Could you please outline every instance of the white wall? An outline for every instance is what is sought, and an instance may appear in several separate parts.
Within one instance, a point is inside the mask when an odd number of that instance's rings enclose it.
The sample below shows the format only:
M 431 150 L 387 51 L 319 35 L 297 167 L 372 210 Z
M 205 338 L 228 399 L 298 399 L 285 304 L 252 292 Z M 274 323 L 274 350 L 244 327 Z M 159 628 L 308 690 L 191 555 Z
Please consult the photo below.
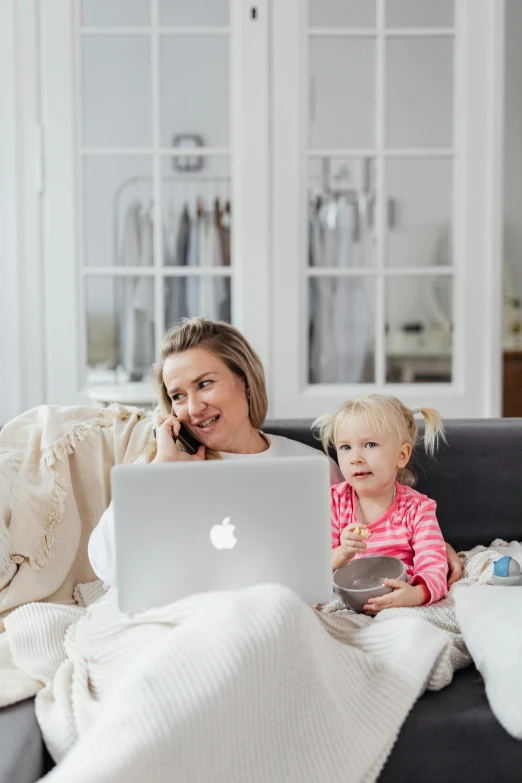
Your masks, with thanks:
M 45 402 L 45 337 L 43 325 L 43 282 L 41 261 L 39 196 L 38 188 L 37 134 L 39 98 L 36 72 L 38 57 L 38 41 L 36 21 L 37 0 L 1 0 L 0 5 L 0 426 L 20 412 Z
M 522 299 L 522 4 L 521 0 L 506 0 L 505 79 L 505 125 L 504 158 L 504 257 L 512 269 L 512 276 L 517 295 Z

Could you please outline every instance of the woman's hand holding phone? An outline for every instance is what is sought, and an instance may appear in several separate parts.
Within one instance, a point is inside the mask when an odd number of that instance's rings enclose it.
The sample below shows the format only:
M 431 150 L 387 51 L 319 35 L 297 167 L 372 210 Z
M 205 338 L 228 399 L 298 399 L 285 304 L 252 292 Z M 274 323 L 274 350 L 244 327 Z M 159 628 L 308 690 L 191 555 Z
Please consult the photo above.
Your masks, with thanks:
M 201 444 L 196 454 L 192 455 L 180 450 L 177 446 L 175 440 L 179 434 L 181 423 L 175 416 L 171 416 L 162 421 L 159 421 L 156 427 L 157 451 L 156 455 L 152 463 L 155 464 L 168 462 L 189 461 L 201 461 L 205 459 L 205 447 Z

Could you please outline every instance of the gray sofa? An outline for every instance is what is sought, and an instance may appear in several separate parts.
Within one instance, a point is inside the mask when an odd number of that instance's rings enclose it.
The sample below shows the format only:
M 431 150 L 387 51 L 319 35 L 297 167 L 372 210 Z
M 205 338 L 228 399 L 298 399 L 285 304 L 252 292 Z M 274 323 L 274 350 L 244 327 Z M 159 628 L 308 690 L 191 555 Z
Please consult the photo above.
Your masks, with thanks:
M 510 540 L 522 540 L 522 419 L 500 420 L 467 420 L 446 422 L 448 445 L 441 450 L 435 462 L 428 462 L 421 452 L 414 458 L 418 479 L 417 488 L 437 501 L 439 520 L 445 537 L 457 550 L 468 549 L 478 543 L 487 544 L 498 537 Z M 489 783 L 498 776 L 506 783 L 519 783 L 522 779 L 522 743 L 511 738 L 499 725 L 489 707 L 480 673 L 472 666 L 457 674 L 449 687 L 437 693 L 426 692 L 413 708 L 402 729 L 397 742 L 379 779 L 383 783 Z M 0 711 L 0 783 L 34 783 L 52 764 L 45 751 L 35 719 L 33 704 L 30 700 Z M 281 434 L 318 447 L 310 432 L 310 420 L 266 422 L 266 432 Z

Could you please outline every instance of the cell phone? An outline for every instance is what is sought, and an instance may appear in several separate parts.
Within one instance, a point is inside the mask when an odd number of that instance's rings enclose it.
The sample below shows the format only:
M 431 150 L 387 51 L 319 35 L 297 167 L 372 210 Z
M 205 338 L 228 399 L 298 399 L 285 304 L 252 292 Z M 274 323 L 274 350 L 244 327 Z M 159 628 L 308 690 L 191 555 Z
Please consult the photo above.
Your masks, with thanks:
M 201 444 L 188 430 L 184 424 L 180 423 L 180 429 L 177 438 L 172 436 L 176 443 L 179 440 L 185 452 L 191 455 L 196 454 Z M 156 438 L 156 426 L 153 430 L 154 437 Z
M 183 424 L 180 424 L 180 428 L 177 440 L 179 440 L 183 448 L 187 453 L 192 455 L 196 454 L 198 450 L 201 445 L 199 441 L 195 438 Z

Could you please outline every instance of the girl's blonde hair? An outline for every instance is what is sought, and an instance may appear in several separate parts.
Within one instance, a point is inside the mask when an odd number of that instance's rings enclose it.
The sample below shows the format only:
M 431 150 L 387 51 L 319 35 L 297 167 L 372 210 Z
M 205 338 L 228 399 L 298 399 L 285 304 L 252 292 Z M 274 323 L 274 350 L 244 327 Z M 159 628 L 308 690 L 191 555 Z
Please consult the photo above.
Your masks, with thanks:
M 165 362 L 171 355 L 178 354 L 196 347 L 205 349 L 221 360 L 235 375 L 243 380 L 249 408 L 249 418 L 254 429 L 260 429 L 266 417 L 268 404 L 264 369 L 259 357 L 242 334 L 236 328 L 225 322 L 207 320 L 201 317 L 181 319 L 176 325 L 166 332 L 160 347 L 160 360 L 153 366 L 152 371 L 159 394 L 159 405 L 156 411 L 165 416 L 172 415 L 172 403 L 163 380 L 163 371 Z M 147 448 L 146 455 L 150 462 L 156 454 L 156 441 Z M 206 459 L 219 459 L 219 453 L 206 449 Z
M 394 396 L 372 394 L 359 397 L 345 403 L 332 413 L 325 414 L 314 421 L 314 433 L 321 442 L 327 454 L 330 447 L 336 447 L 336 437 L 340 425 L 348 420 L 355 420 L 370 431 L 382 435 L 395 434 L 399 443 L 409 443 L 412 447 L 412 453 L 418 441 L 418 428 L 414 413 L 421 413 L 425 422 L 425 432 L 422 439 L 426 453 L 432 458 L 441 440 L 446 442 L 443 424 L 439 413 L 433 408 L 424 408 L 410 409 Z M 412 487 L 416 482 L 415 474 L 406 466 L 397 471 L 397 480 L 402 484 Z

